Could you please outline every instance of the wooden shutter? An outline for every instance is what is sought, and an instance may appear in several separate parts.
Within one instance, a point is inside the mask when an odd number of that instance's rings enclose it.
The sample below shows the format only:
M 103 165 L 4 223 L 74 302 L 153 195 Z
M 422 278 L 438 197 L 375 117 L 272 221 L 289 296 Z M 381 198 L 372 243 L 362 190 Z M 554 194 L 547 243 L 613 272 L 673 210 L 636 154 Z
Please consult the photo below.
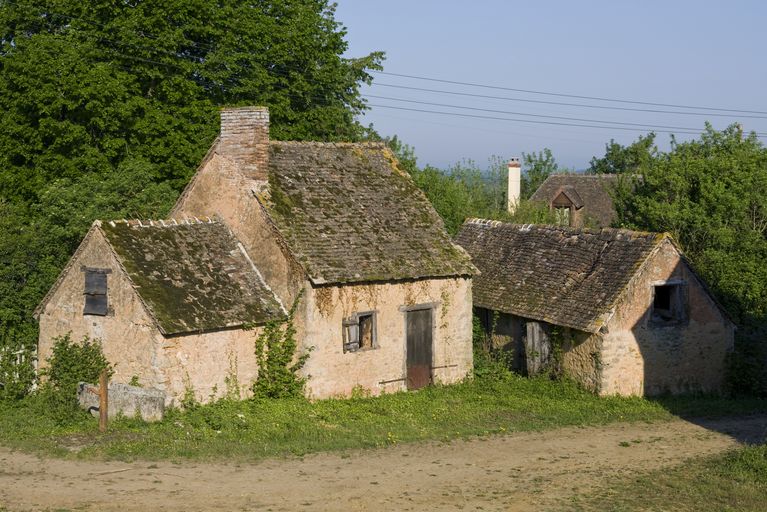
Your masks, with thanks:
M 357 316 L 355 315 L 343 320 L 343 348 L 344 352 L 351 352 L 359 350 L 359 324 Z

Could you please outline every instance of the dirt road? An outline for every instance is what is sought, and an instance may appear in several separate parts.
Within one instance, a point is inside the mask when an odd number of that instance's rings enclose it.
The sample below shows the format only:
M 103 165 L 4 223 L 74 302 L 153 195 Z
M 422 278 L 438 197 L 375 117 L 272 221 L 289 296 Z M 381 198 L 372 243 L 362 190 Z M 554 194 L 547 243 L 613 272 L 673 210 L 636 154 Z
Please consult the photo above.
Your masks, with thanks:
M 524 433 L 455 442 L 397 446 L 386 449 L 333 454 L 317 454 L 300 459 L 272 460 L 249 464 L 91 462 L 48 459 L 0 448 L 0 504 L 12 511 L 63 509 L 98 511 L 124 510 L 128 511 L 269 510 L 387 511 L 400 510 L 538 510 L 564 503 L 569 497 L 590 492 L 622 475 L 676 465 L 691 457 L 720 452 L 738 445 L 738 441 L 763 442 L 767 436 L 767 416 L 714 420 L 697 424 L 679 420 L 649 424 L 617 424 L 604 427 L 570 428 L 538 433 Z

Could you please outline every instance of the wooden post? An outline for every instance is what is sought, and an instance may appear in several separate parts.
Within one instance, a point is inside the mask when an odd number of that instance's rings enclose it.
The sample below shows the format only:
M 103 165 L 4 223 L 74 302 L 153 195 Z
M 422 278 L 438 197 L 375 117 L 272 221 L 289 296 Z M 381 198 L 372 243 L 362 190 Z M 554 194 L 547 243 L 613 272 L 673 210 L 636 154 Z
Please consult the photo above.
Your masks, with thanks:
M 107 370 L 105 369 L 100 373 L 99 380 L 99 431 L 104 433 L 107 429 L 108 421 L 108 383 Z

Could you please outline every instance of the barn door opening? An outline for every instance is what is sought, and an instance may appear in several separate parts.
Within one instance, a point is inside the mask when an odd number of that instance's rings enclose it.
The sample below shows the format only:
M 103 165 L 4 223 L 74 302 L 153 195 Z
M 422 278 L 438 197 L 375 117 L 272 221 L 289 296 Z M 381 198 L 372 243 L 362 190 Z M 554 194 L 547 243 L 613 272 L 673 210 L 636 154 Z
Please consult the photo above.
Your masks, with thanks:
M 406 312 L 407 364 L 407 388 L 412 390 L 421 388 L 428 385 L 433 381 L 431 372 L 433 347 L 432 332 L 432 309 L 421 309 Z

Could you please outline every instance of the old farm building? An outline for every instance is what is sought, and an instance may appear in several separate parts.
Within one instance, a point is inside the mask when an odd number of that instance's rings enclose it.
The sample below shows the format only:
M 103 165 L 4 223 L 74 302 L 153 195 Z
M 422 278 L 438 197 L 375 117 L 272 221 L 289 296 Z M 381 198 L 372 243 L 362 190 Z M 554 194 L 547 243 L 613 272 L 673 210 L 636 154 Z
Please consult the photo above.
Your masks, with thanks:
M 669 235 L 611 229 L 581 230 L 562 227 L 519 225 L 474 219 L 466 221 L 456 239 L 472 256 L 481 274 L 474 279 L 474 304 L 495 347 L 512 352 L 517 370 L 533 374 L 551 361 L 556 347 L 564 371 L 589 388 L 603 394 L 648 395 L 667 392 L 714 391 L 722 386 L 725 357 L 734 342 L 734 325 L 687 263 Z
M 195 267 L 203 264 L 205 275 L 191 283 L 158 264 L 134 265 L 120 251 L 120 240 L 110 238 L 112 232 L 128 231 L 130 240 L 155 231 L 160 239 L 180 228 L 171 222 L 124 226 L 105 223 L 95 226 L 59 280 L 68 284 L 55 287 L 40 307 L 40 361 L 48 355 L 52 337 L 71 331 L 102 339 L 108 360 L 118 364 L 115 379 L 126 383 L 135 373 L 141 381 L 177 397 L 181 391 L 168 374 L 181 375 L 202 400 L 225 387 L 225 379 L 234 369 L 244 390 L 257 374 L 253 351 L 255 333 L 242 330 L 242 322 L 261 323 L 282 314 L 297 300 L 296 327 L 301 352 L 312 350 L 304 371 L 309 377 L 308 392 L 312 397 L 347 395 L 357 386 L 375 393 L 418 388 L 431 382 L 456 382 L 472 369 L 471 328 L 472 309 L 471 278 L 476 270 L 465 251 L 452 243 L 433 207 L 383 144 L 288 142 L 269 141 L 268 111 L 263 108 L 225 109 L 221 115 L 221 133 L 170 215 L 175 219 L 212 218 L 214 222 L 192 223 L 187 229 L 194 231 L 205 225 L 221 232 L 216 252 L 238 261 L 206 259 L 209 247 L 193 236 L 160 255 L 149 253 L 143 259 L 179 258 L 192 274 Z M 174 306 L 159 312 L 143 282 L 155 280 Z M 94 313 L 85 303 L 96 290 L 103 293 L 108 308 Z M 78 262 L 97 239 L 106 260 Z M 137 333 L 153 340 L 150 352 L 134 349 Z M 249 306 L 231 298 L 241 294 L 258 301 Z M 207 295 L 210 285 L 226 300 L 220 303 Z M 92 278 L 88 268 L 102 273 L 107 278 Z M 130 257 L 142 259 L 140 248 Z M 121 306 L 123 300 L 132 301 L 130 307 Z M 163 324 L 183 326 L 178 331 Z
M 616 218 L 612 195 L 621 178 L 617 175 L 611 174 L 590 175 L 568 174 L 555 174 L 548 177 L 533 194 L 529 200 L 545 203 L 556 214 L 559 225 L 575 227 L 609 227 Z

